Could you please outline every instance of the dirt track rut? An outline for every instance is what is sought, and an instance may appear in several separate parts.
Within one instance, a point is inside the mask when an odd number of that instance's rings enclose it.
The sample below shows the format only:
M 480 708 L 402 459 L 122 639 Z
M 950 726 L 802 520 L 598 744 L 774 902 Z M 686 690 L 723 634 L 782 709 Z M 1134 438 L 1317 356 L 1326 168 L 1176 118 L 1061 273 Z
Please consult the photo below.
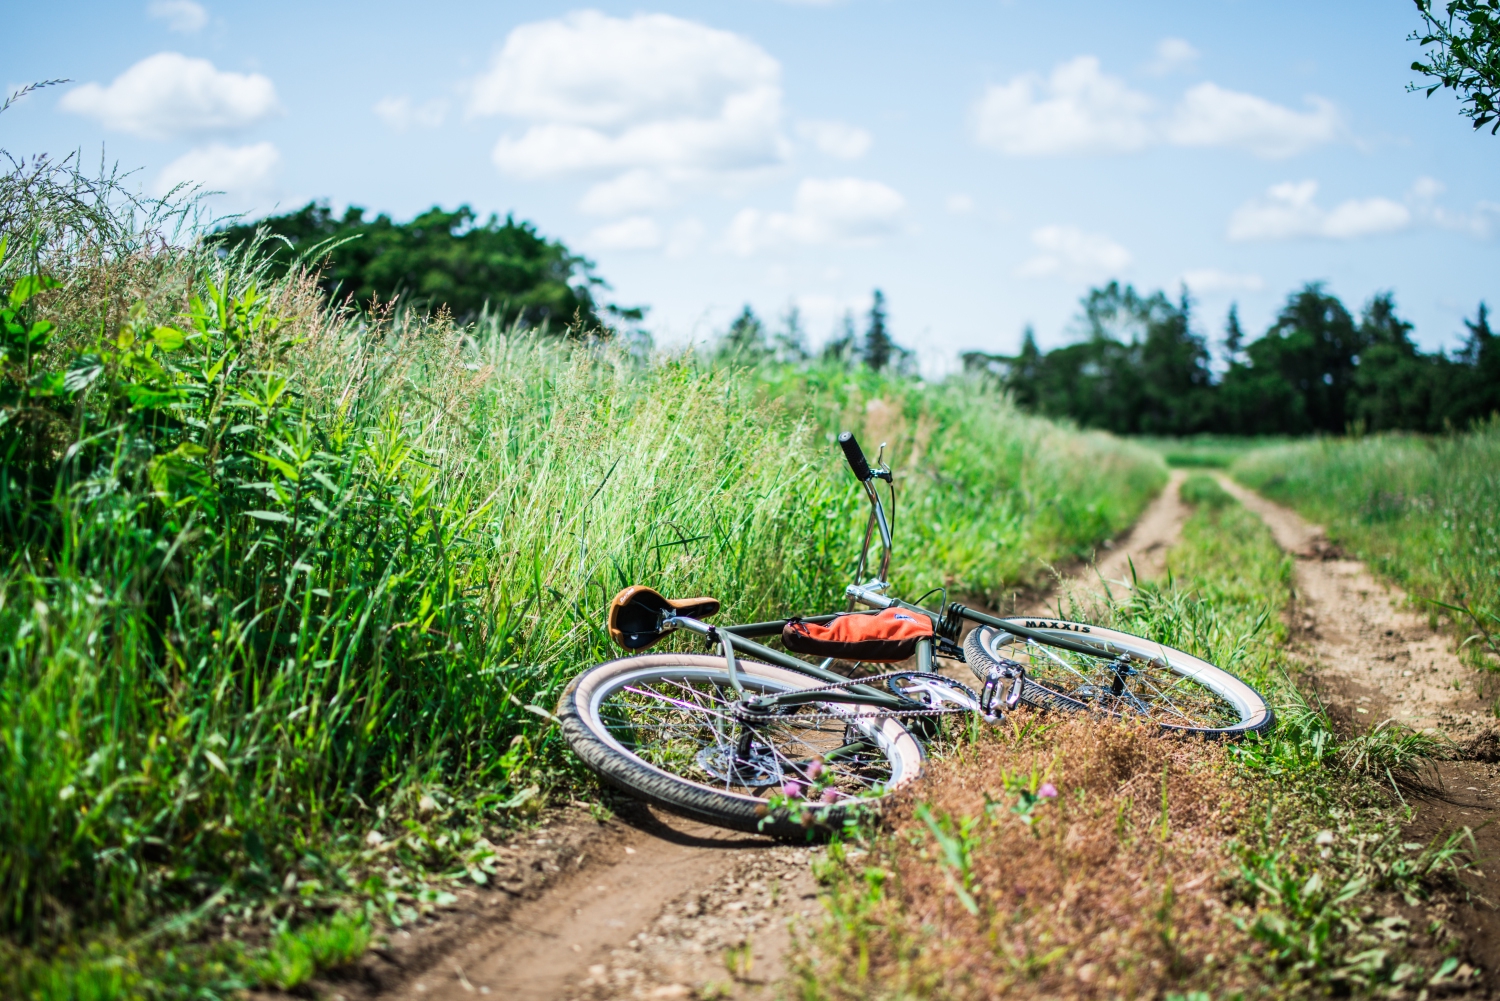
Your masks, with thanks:
M 603 999 L 770 998 L 779 996 L 790 926 L 819 909 L 809 865 L 817 849 L 711 828 L 638 807 L 628 816 L 600 825 L 576 815 L 536 843 L 558 840 L 571 846 L 547 860 L 524 863 L 543 871 L 528 899 L 485 902 L 433 923 L 440 938 L 384 973 L 373 991 L 331 985 L 334 996 L 455 1001 L 490 994 L 520 1001 L 599 1001 Z M 1220 483 L 1267 523 L 1279 545 L 1298 559 L 1292 624 L 1295 643 L 1333 714 L 1355 729 L 1389 718 L 1463 739 L 1479 731 L 1488 713 L 1471 686 L 1475 675 L 1452 655 L 1450 642 L 1409 609 L 1402 593 L 1375 580 L 1363 564 L 1338 555 L 1315 525 L 1220 476 Z M 1139 578 L 1159 577 L 1187 514 L 1177 492 L 1184 474 L 1179 470 L 1133 528 L 1050 594 L 1022 604 L 1018 612 L 1043 612 L 1071 588 L 1083 598 L 1130 585 L 1132 563 Z M 1469 762 L 1445 763 L 1441 791 L 1420 798 L 1412 832 L 1415 837 L 1462 825 L 1480 828 L 1480 851 L 1500 858 L 1500 834 L 1484 826 L 1500 793 L 1500 767 Z M 1500 914 L 1478 903 L 1460 914 L 1473 958 L 1492 970 L 1500 965 Z M 1500 899 L 1500 886 L 1484 886 L 1490 899 Z
M 1453 651 L 1451 636 L 1435 630 L 1399 588 L 1376 579 L 1366 566 L 1330 545 L 1322 528 L 1220 475 L 1220 484 L 1263 520 L 1281 547 L 1296 558 L 1294 600 L 1289 622 L 1295 652 L 1306 662 L 1317 693 L 1336 725 L 1346 732 L 1362 732 L 1390 720 L 1454 740 L 1457 760 L 1443 760 L 1403 795 L 1414 811 L 1405 833 L 1413 842 L 1427 842 L 1463 827 L 1472 829 L 1478 866 L 1465 877 L 1470 891 L 1452 897 L 1450 920 L 1465 941 L 1468 960 L 1481 970 L 1485 997 L 1500 993 L 1500 845 L 1496 808 L 1500 800 L 1500 743 L 1493 736 L 1494 710 L 1484 690 L 1485 677 L 1462 664 Z

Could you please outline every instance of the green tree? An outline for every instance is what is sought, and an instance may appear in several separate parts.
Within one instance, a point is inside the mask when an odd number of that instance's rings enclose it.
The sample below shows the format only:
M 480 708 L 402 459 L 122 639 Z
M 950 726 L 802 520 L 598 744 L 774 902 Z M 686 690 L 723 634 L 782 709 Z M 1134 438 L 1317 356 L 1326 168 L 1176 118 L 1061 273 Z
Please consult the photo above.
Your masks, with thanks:
M 771 354 L 763 324 L 747 303 L 720 340 L 718 354 L 722 357 L 745 363 L 757 364 Z
M 1316 431 L 1342 433 L 1347 423 L 1346 404 L 1356 366 L 1368 338 L 1337 298 L 1324 292 L 1320 283 L 1312 283 L 1291 296 L 1266 335 L 1246 346 L 1246 365 L 1232 365 L 1223 382 L 1222 423 L 1247 433 L 1301 434 Z
M 862 346 L 862 357 L 865 364 L 874 371 L 882 371 L 892 360 L 896 348 L 888 330 L 884 296 L 881 290 L 875 289 L 873 293 L 872 304 L 868 317 L 869 322 Z
M 1476 130 L 1493 122 L 1492 135 L 1500 130 L 1500 110 L 1496 107 L 1500 92 L 1500 0 L 1449 0 L 1436 8 L 1432 0 L 1414 0 L 1424 25 L 1409 37 L 1428 50 L 1427 61 L 1415 60 L 1410 69 L 1427 77 L 1429 82 L 1409 85 L 1411 90 L 1424 90 L 1429 99 L 1439 89 L 1452 89 L 1462 102 L 1461 114 L 1471 119 Z
M 802 325 L 800 309 L 792 302 L 782 317 L 782 328 L 775 334 L 773 348 L 777 359 L 782 362 L 799 363 L 807 360 L 809 356 L 805 332 Z
M 826 342 L 821 353 L 824 360 L 847 364 L 854 356 L 857 349 L 857 337 L 852 312 L 846 311 L 842 318 L 839 333 Z
M 1364 344 L 1352 381 L 1347 408 L 1349 420 L 1369 431 L 1398 429 L 1437 430 L 1441 425 L 1441 414 L 1434 406 L 1434 392 L 1446 382 L 1448 362 L 1442 355 L 1427 355 L 1420 352 L 1410 338 L 1412 325 L 1396 316 L 1393 294 L 1387 292 L 1375 295 L 1363 310 L 1359 331 Z
M 1468 333 L 1465 344 L 1454 356 L 1451 368 L 1451 382 L 1441 399 L 1441 415 L 1444 422 L 1460 428 L 1500 412 L 1500 337 L 1490 329 L 1486 304 L 1480 303 L 1474 322 L 1464 320 Z
M 1243 350 L 1244 342 L 1244 335 L 1238 315 L 1237 302 L 1231 304 L 1226 318 L 1225 333 L 1223 343 L 1226 359 L 1231 363 L 1237 360 Z
M 466 204 L 451 212 L 435 207 L 402 224 L 383 214 L 366 221 L 364 209 L 352 207 L 336 218 L 326 204 L 311 203 L 294 212 L 228 228 L 217 236 L 227 251 L 254 241 L 260 231 L 281 239 L 272 241 L 274 270 L 280 274 L 306 254 L 321 265 L 320 283 L 331 293 L 349 298 L 360 307 L 401 298 L 424 309 L 446 308 L 460 320 L 471 320 L 487 309 L 507 323 L 515 320 L 559 329 L 574 323 L 596 328 L 605 325 L 601 312 L 618 321 L 639 321 L 643 310 L 599 307 L 594 294 L 608 286 L 594 274 L 591 262 L 570 252 L 562 243 L 542 237 L 532 224 L 492 215 L 482 222 Z
M 1210 429 L 1214 417 L 1211 374 L 1206 341 L 1191 329 L 1191 304 L 1185 295 L 1175 304 L 1160 292 L 1142 297 L 1132 286 L 1115 283 L 1091 290 L 1081 303 L 1084 340 L 1042 353 L 1029 326 L 1025 331 L 1019 355 L 1011 357 L 971 352 L 963 356 L 966 367 L 993 373 L 1012 394 L 1019 405 L 1052 416 L 1069 417 L 1084 425 L 1125 433 L 1186 434 Z

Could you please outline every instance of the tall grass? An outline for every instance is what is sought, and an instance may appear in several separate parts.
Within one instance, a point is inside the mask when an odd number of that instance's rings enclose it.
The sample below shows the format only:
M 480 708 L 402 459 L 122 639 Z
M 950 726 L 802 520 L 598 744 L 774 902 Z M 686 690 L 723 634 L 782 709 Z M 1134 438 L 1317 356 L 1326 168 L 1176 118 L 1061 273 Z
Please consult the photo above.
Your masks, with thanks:
M 561 685 L 582 667 L 614 655 L 600 627 L 608 596 L 629 582 L 723 598 L 725 619 L 831 606 L 854 567 L 863 504 L 829 437 L 857 400 L 868 440 L 878 408 L 898 398 L 921 446 L 904 453 L 898 584 L 908 591 L 935 583 L 998 595 L 1036 562 L 1086 547 L 1130 522 L 1163 474 L 1149 453 L 1019 416 L 1006 402 L 961 381 L 942 391 L 894 380 L 829 390 L 822 371 L 763 377 L 674 356 L 643 360 L 604 336 L 550 337 L 488 323 L 466 328 L 400 313 L 374 317 L 331 309 L 306 273 L 268 284 L 253 254 L 229 257 L 159 239 L 151 213 L 119 217 L 107 186 L 67 203 L 66 177 L 40 175 L 15 189 L 13 240 L 0 268 L 21 336 L 0 376 L 0 932 L 6 944 L 42 951 L 92 937 L 190 934 L 194 921 L 288 925 L 337 905 L 338 860 L 407 836 L 438 800 L 451 824 L 499 824 L 570 782 L 583 789 L 546 713 Z M 451 865 L 454 842 L 420 833 L 414 864 Z M 395 908 L 389 865 L 349 892 Z
M 1262 524 L 1205 474 L 1183 483 L 1182 498 L 1193 507 L 1164 580 L 1144 582 L 1112 603 L 1078 591 L 1071 611 L 1201 655 L 1255 684 L 1278 709 L 1272 733 L 1231 746 L 1164 736 L 1133 725 L 1016 713 L 933 767 L 934 774 L 893 815 L 894 831 L 874 834 L 857 854 L 835 848 L 822 872 L 826 912 L 793 959 L 804 999 L 1021 997 L 1268 996 L 1390 992 L 1401 982 L 1439 984 L 1456 969 L 1440 920 L 1419 931 L 1402 909 L 1413 907 L 1461 864 L 1462 834 L 1427 846 L 1403 843 L 1401 801 L 1386 784 L 1393 769 L 1420 767 L 1423 750 L 1395 726 L 1339 744 L 1323 715 L 1298 693 L 1283 644 L 1282 609 L 1289 599 L 1292 564 Z
M 1201 434 L 1181 437 L 1135 436 L 1131 440 L 1160 452 L 1168 465 L 1177 468 L 1227 468 L 1236 460 L 1250 451 L 1271 444 L 1279 444 L 1289 439 L 1270 436 L 1247 436 Z
M 1272 498 L 1289 504 L 1328 529 L 1329 536 L 1405 587 L 1414 597 L 1447 604 L 1473 652 L 1487 651 L 1492 666 L 1500 653 L 1500 486 L 1500 417 L 1467 433 L 1441 437 L 1394 434 L 1337 440 L 1322 439 L 1251 452 L 1232 467 L 1234 477 Z
M 980 378 L 958 375 L 936 385 L 836 366 L 816 365 L 801 369 L 782 367 L 750 373 L 789 411 L 808 414 L 830 438 L 839 429 L 855 429 L 872 455 L 883 444 L 898 481 L 896 575 L 911 594 L 939 586 L 1001 605 L 1016 584 L 1034 584 L 1046 576 L 1047 565 L 1071 557 L 1090 556 L 1098 543 L 1128 525 L 1167 479 L 1162 462 L 1148 449 L 1099 432 L 1088 432 L 1021 414 Z

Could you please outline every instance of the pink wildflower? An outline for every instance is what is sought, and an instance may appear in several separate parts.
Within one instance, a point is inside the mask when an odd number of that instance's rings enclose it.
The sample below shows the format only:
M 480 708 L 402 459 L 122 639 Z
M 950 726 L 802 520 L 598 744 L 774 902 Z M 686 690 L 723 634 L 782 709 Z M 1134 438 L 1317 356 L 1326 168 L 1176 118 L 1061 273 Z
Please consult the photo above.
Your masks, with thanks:
M 789 798 L 801 798 L 804 793 L 804 787 L 802 783 L 795 781 L 787 781 L 782 787 L 782 793 Z
M 805 769 L 805 773 L 809 779 L 815 780 L 824 772 L 824 765 L 821 760 L 816 758 L 809 762 Z
M 842 794 L 837 789 L 829 788 L 823 791 L 821 795 L 821 801 L 824 803 L 833 803 L 842 798 Z
M 1054 784 L 1050 782 L 1045 782 L 1038 791 L 1038 796 L 1042 798 L 1056 798 L 1058 795 L 1058 791 Z

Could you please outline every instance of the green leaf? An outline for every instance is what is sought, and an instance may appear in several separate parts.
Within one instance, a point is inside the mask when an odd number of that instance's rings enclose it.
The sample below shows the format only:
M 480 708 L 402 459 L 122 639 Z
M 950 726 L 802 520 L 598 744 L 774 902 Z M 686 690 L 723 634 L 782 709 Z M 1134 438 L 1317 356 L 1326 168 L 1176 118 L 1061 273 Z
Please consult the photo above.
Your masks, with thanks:
M 138 384 L 131 384 L 126 387 L 126 394 L 132 406 L 144 409 L 164 409 L 179 400 L 179 394 L 174 390 L 160 390 Z
M 270 455 L 258 452 L 250 452 L 252 456 L 261 460 L 280 472 L 286 479 L 296 482 L 301 478 L 298 469 L 285 461 Z
M 252 510 L 244 512 L 245 515 L 259 520 L 286 523 L 291 523 L 292 519 L 283 513 L 263 510 Z
M 151 332 L 151 336 L 158 348 L 163 351 L 174 351 L 180 349 L 185 342 L 187 336 L 181 331 L 171 326 L 157 326 Z
M 85 354 L 76 357 L 70 362 L 64 380 L 63 389 L 68 392 L 79 392 L 88 388 L 104 371 L 103 361 L 97 354 Z
M 32 274 L 23 276 L 16 281 L 9 294 L 9 301 L 12 308 L 17 308 L 25 303 L 41 290 L 58 287 L 61 283 L 49 276 Z
M 148 464 L 147 474 L 154 492 L 163 503 L 173 508 L 192 503 L 205 503 L 210 510 L 215 509 L 211 479 L 200 461 L 208 452 L 205 448 L 193 442 L 182 442 L 172 451 L 157 456 Z
M 39 373 L 30 380 L 29 387 L 32 396 L 53 397 L 62 395 L 65 391 L 65 375 L 59 371 L 50 373 Z
M 32 345 L 39 346 L 45 343 L 49 338 L 56 325 L 50 320 L 39 320 L 31 325 L 27 331 L 27 342 Z

